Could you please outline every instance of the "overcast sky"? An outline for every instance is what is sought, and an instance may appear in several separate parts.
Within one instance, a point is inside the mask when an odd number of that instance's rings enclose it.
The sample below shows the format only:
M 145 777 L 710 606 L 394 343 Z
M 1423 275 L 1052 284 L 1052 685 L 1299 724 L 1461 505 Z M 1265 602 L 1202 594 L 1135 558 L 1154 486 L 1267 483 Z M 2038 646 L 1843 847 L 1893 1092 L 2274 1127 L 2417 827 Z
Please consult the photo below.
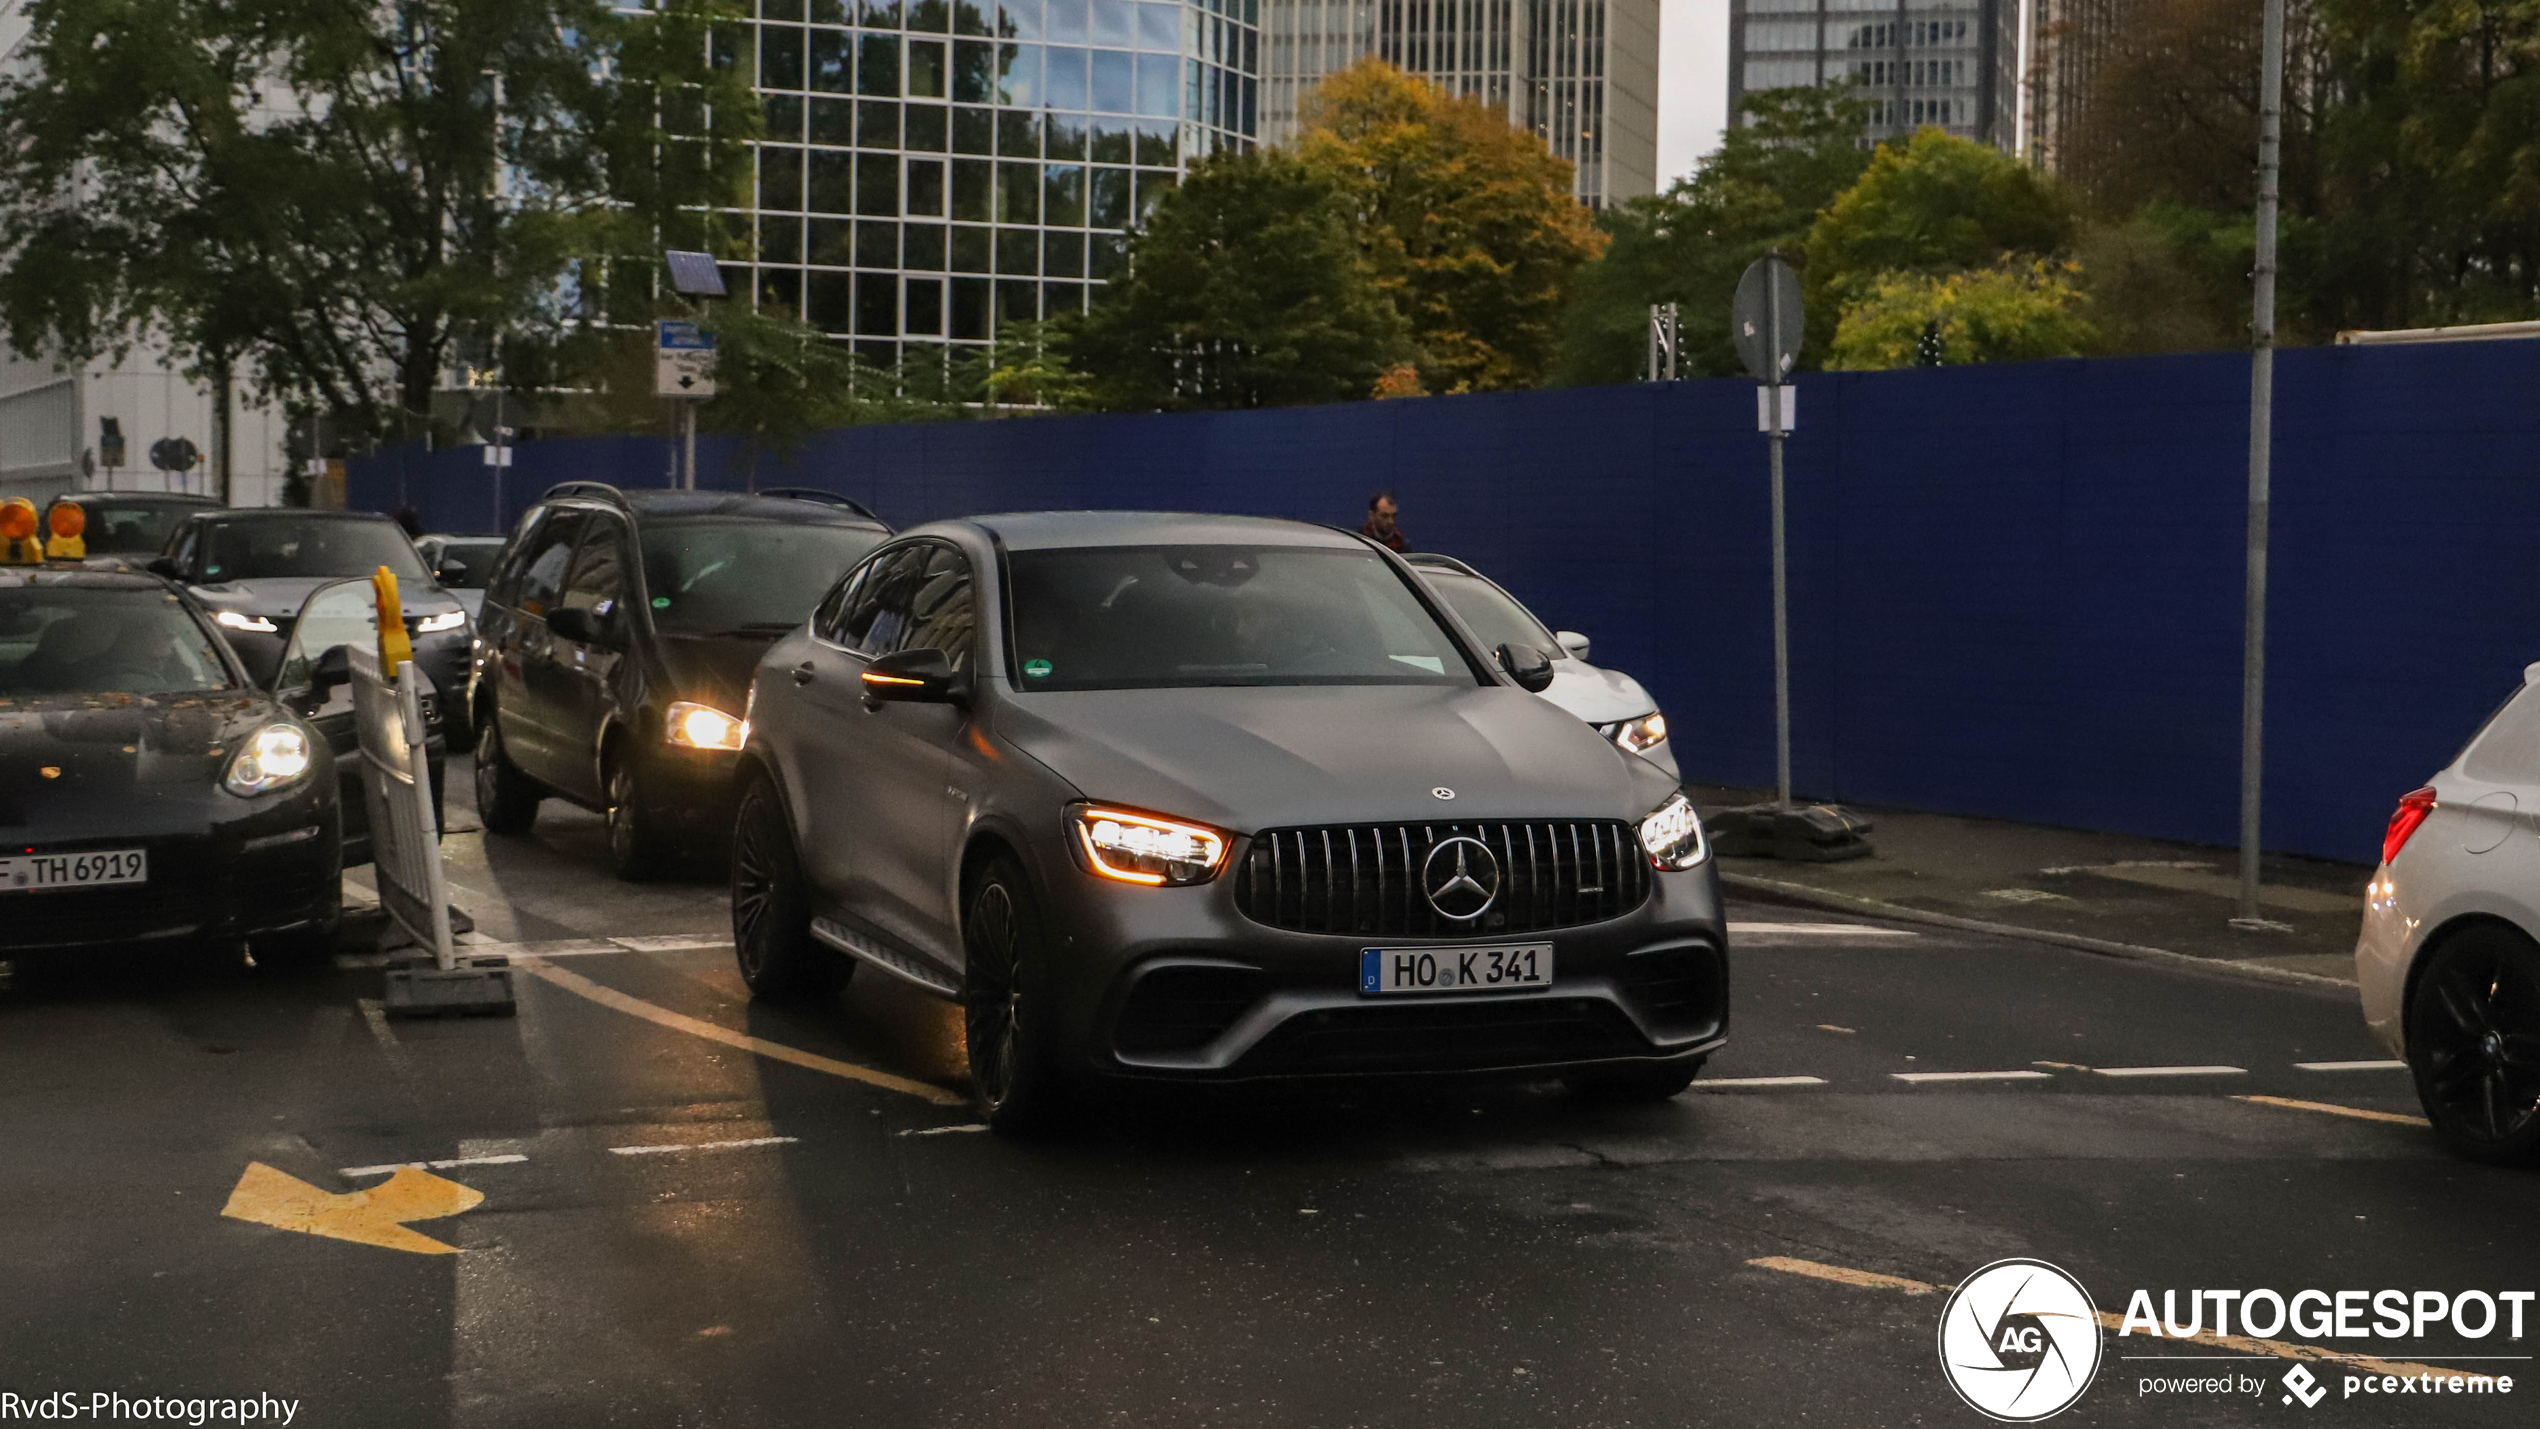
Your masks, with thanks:
M 1662 0 L 1657 170 L 1661 192 L 1672 180 L 1689 172 L 1700 157 L 1716 146 L 1726 117 L 1728 0 Z

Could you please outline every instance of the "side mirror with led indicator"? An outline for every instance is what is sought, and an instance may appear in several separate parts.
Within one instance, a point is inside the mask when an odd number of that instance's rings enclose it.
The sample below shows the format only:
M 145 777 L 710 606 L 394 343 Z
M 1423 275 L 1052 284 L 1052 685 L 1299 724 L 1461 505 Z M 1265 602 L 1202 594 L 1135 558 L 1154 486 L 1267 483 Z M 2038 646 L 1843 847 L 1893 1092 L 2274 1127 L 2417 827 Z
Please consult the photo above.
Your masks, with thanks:
M 955 669 L 941 649 L 902 650 L 876 659 L 859 677 L 868 708 L 888 702 L 967 704 L 969 693 L 967 674 Z

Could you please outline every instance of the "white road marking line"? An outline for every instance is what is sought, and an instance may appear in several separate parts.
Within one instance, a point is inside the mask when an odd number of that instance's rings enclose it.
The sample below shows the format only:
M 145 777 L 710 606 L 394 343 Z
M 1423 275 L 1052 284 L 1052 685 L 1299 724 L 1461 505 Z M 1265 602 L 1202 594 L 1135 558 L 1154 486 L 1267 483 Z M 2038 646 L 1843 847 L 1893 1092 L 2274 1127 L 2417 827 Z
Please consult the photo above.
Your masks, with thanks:
M 2358 1060 L 2353 1061 L 2299 1062 L 2293 1064 L 2296 1069 L 2317 1072 L 2372 1071 L 2407 1071 L 2407 1063 L 2399 1060 Z
M 787 1136 L 775 1136 L 691 1144 L 675 1144 L 615 1146 L 607 1148 L 613 1155 L 630 1156 L 700 1151 L 719 1151 L 798 1143 L 798 1138 Z
M 946 1134 L 987 1132 L 990 1128 L 984 1124 L 958 1124 L 916 1129 L 903 1130 L 895 1134 L 901 1137 L 920 1136 L 933 1136 Z
M 1997 1080 L 2052 1080 L 2052 1073 L 2026 1069 L 1997 1071 L 1917 1072 L 1888 1074 L 1894 1079 L 1910 1083 L 1936 1083 Z
M 2154 1077 L 2179 1076 L 2246 1075 L 2246 1068 L 2224 1065 L 2175 1065 L 2163 1066 L 2099 1067 L 2092 1069 L 2097 1075 L 2111 1077 Z
M 1913 938 L 1920 935 L 1910 930 L 1842 923 L 1748 921 L 1732 921 L 1725 926 L 1732 936 L 1752 936 L 1776 934 L 1835 937 L 1848 936 Z
M 1827 1085 L 1825 1078 L 1803 1075 L 1787 1076 L 1708 1079 L 1695 1081 L 1692 1090 L 1711 1090 L 1741 1088 L 1809 1086 Z
M 339 1168 L 337 1175 L 355 1177 L 392 1174 L 399 1169 L 425 1169 L 436 1170 L 465 1167 L 521 1163 L 529 1158 L 518 1153 L 486 1156 L 395 1163 L 352 1168 Z

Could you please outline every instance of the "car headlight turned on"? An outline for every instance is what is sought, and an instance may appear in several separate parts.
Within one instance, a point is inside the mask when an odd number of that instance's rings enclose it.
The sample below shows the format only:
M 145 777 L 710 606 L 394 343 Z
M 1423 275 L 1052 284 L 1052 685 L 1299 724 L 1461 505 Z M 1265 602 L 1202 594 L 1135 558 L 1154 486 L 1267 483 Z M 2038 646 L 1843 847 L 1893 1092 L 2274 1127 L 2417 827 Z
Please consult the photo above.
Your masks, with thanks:
M 224 609 L 214 615 L 215 623 L 223 628 L 252 633 L 276 633 L 279 626 L 272 620 L 265 617 Z
M 244 742 L 230 761 L 222 786 L 233 795 L 251 797 L 278 791 L 307 776 L 314 763 L 313 747 L 306 731 L 297 725 L 278 723 L 263 726 Z
M 681 701 L 669 705 L 666 726 L 666 741 L 673 746 L 709 750 L 739 750 L 745 745 L 748 732 L 747 722 L 709 705 Z
M 1629 752 L 1641 753 L 1664 741 L 1669 734 L 1663 714 L 1654 711 L 1640 718 L 1622 721 L 1614 727 L 1613 738 L 1618 745 Z
M 416 633 L 423 634 L 437 633 L 463 627 L 467 621 L 465 610 L 453 610 L 423 617 L 415 625 Z
M 1709 850 L 1699 816 L 1688 799 L 1680 792 L 1642 820 L 1639 833 L 1642 844 L 1654 866 L 1663 870 L 1680 871 L 1699 866 L 1709 855 Z
M 1078 845 L 1093 872 L 1114 880 L 1151 886 L 1180 886 L 1204 882 L 1215 876 L 1224 863 L 1229 841 L 1221 831 L 1205 826 L 1099 805 L 1076 805 L 1070 811 Z

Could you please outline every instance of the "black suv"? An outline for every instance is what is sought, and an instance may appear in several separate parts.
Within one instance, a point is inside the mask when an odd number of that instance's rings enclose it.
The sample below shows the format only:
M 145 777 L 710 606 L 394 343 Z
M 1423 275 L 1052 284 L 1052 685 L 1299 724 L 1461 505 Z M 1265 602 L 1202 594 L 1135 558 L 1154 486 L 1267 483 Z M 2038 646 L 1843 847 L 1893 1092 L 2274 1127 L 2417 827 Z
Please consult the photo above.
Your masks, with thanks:
M 800 625 L 839 575 L 890 536 L 890 528 L 860 505 L 826 493 L 794 489 L 750 495 L 677 491 L 625 491 L 600 483 L 574 481 L 551 489 L 517 526 L 487 582 L 467 698 L 481 737 L 474 772 L 481 818 L 497 834 L 525 831 L 544 797 L 560 797 L 607 814 L 611 863 L 621 878 L 648 877 L 676 853 L 719 846 L 732 825 L 732 772 L 742 745 L 752 672 L 770 643 Z

